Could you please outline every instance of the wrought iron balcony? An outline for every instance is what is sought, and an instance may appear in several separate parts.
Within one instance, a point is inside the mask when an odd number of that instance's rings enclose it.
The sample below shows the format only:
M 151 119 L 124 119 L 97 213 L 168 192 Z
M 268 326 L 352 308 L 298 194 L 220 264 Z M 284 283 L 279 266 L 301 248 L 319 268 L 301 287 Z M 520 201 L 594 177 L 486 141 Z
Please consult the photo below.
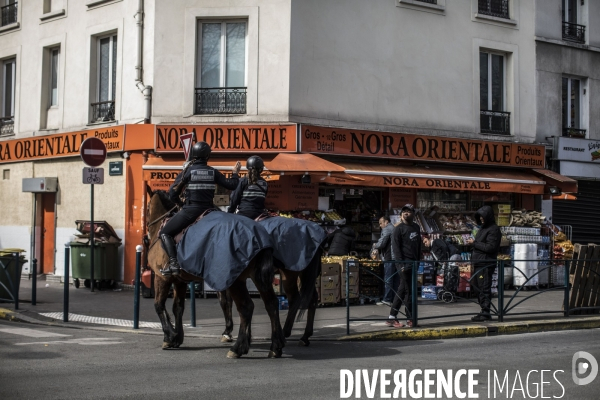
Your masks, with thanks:
M 563 127 L 563 136 L 567 137 L 578 138 L 585 138 L 586 136 L 586 130 L 584 129 L 579 129 L 567 127 Z
M 510 135 L 510 112 L 501 112 L 497 111 L 481 110 L 480 122 L 481 126 L 481 133 L 487 133 L 503 135 Z
M 195 114 L 246 114 L 246 101 L 247 87 L 222 87 L 220 88 L 195 88 Z
M 585 43 L 585 26 L 563 21 L 562 37 L 564 40 L 571 41 L 579 43 Z
M 0 117 L 0 136 L 5 135 L 9 135 L 14 133 L 14 117 L 10 116 L 11 117 Z
M 478 13 L 495 17 L 509 19 L 509 0 L 478 0 Z
M 115 101 L 105 101 L 101 102 L 91 103 L 92 114 L 91 123 L 115 121 Z
M 5 26 L 17 22 L 17 18 L 18 4 L 16 1 L 15 3 L 0 7 L 1 17 L 1 26 Z

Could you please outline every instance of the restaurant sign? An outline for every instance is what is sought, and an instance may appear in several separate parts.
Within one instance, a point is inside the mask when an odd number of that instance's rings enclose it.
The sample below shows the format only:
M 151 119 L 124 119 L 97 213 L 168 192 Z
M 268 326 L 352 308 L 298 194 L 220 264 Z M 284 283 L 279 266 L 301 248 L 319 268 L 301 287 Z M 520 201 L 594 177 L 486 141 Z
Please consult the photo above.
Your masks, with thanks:
M 213 152 L 265 153 L 297 152 L 297 140 L 296 125 L 292 124 L 220 125 L 209 124 L 211 125 L 156 125 L 155 132 L 155 153 L 176 153 L 183 152 L 179 137 L 184 134 L 193 133 L 194 137 L 193 142 L 204 141 L 210 145 Z
M 0 163 L 5 163 L 18 162 L 61 157 L 76 156 L 80 156 L 80 146 L 87 138 L 94 137 L 100 139 L 106 147 L 107 152 L 123 151 L 124 141 L 124 126 L 115 126 L 109 128 L 95 129 L 50 135 L 35 136 L 19 139 L 0 141 Z
M 370 157 L 463 163 L 471 163 L 509 166 L 525 168 L 545 168 L 545 145 L 540 145 L 463 139 L 447 137 L 425 136 L 397 133 L 390 133 L 374 131 L 365 131 L 301 125 L 301 151 L 313 153 Z

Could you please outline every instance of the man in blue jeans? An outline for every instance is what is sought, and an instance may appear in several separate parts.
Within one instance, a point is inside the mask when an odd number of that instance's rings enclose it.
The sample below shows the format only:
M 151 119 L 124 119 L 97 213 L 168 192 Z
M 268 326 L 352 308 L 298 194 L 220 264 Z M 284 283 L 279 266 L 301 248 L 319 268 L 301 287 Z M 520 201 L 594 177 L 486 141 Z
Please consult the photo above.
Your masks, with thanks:
M 385 291 L 382 301 L 376 303 L 379 305 L 384 305 L 391 306 L 395 295 L 394 291 L 399 285 L 399 275 L 396 270 L 395 265 L 392 261 L 394 258 L 392 254 L 391 238 L 394 227 L 391 223 L 389 216 L 385 215 L 379 219 L 379 225 L 381 229 L 380 239 L 372 245 L 373 249 L 377 249 L 384 266 Z

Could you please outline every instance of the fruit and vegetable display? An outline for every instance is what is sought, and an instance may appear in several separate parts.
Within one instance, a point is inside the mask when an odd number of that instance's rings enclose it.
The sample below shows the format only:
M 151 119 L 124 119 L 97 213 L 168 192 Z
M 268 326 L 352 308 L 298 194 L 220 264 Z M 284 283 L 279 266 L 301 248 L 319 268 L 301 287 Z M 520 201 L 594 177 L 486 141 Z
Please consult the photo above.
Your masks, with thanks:
M 524 209 L 522 210 L 512 210 L 511 214 L 509 226 L 524 227 L 530 227 L 539 228 L 546 223 L 546 217 L 542 215 L 542 213 L 535 211 L 528 211 Z
M 315 211 L 275 211 L 271 214 L 277 215 L 281 217 L 288 218 L 295 218 L 300 219 L 307 220 L 320 223 L 328 223 L 336 225 L 342 225 L 345 223 L 345 219 L 340 216 L 337 212 L 333 211 Z

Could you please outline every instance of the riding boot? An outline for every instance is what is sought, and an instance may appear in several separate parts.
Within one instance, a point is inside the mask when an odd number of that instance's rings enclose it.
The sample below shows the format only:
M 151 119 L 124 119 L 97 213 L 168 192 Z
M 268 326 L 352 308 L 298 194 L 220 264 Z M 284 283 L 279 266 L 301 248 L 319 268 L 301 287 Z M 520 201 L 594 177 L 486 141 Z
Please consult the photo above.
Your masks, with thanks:
M 168 264 L 165 268 L 160 270 L 161 274 L 164 276 L 178 276 L 180 272 L 180 267 L 178 263 L 176 245 L 173 238 L 171 236 L 164 234 L 161 235 L 162 246 L 168 256 L 169 260 Z

